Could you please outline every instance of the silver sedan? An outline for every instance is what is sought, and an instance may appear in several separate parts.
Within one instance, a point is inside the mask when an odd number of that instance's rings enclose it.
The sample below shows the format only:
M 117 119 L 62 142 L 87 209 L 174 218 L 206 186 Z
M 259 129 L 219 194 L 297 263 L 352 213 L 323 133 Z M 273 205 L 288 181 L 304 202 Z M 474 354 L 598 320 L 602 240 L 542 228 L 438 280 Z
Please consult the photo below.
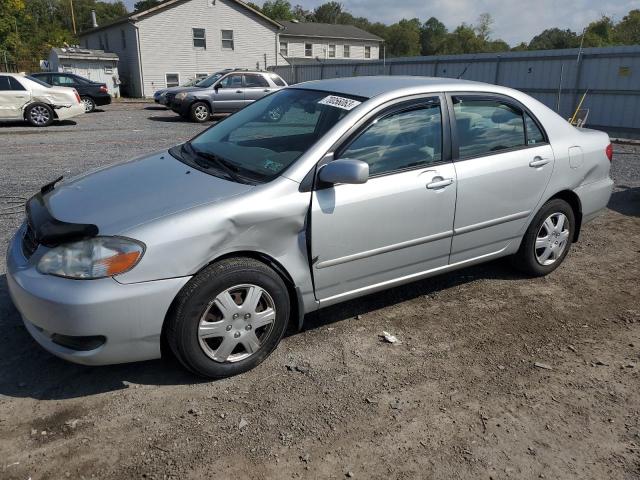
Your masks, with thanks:
M 259 364 L 275 349 L 289 324 L 301 328 L 306 313 L 380 290 L 500 257 L 511 257 L 514 265 L 529 276 L 547 275 L 562 263 L 583 227 L 606 207 L 613 187 L 609 174 L 612 149 L 607 134 L 573 127 L 545 105 L 516 90 L 468 81 L 413 77 L 362 77 L 312 82 L 289 87 L 256 102 L 185 143 L 164 151 L 74 178 L 46 184 L 27 204 L 27 218 L 10 244 L 7 261 L 9 290 L 30 334 L 49 352 L 74 362 L 98 365 L 158 358 L 163 336 L 179 360 L 192 372 L 213 378 L 239 374 Z

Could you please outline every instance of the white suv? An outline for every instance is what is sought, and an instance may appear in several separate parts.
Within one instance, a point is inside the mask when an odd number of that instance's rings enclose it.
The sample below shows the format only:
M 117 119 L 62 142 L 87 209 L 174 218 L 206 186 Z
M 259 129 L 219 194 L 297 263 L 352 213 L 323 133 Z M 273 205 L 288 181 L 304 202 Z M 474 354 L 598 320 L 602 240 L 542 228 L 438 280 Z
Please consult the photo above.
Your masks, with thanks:
M 32 126 L 41 127 L 50 125 L 55 119 L 62 120 L 74 117 L 84 113 L 84 107 L 76 90 L 68 87 L 54 87 L 35 78 L 25 75 L 0 72 L 0 121 L 27 120 Z

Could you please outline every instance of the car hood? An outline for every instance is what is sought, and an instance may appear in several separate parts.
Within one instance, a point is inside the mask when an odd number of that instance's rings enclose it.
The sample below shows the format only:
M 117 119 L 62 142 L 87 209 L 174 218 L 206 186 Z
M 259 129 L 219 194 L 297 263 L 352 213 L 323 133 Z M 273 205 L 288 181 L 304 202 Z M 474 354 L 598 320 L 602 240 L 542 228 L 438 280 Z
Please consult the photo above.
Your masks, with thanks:
M 207 90 L 207 88 L 198 87 L 192 86 L 194 87 L 181 87 L 177 90 L 174 92 L 178 93 L 187 92 L 185 93 L 196 92 L 201 92 Z
M 167 151 L 158 153 L 104 168 L 58 183 L 53 191 L 44 197 L 46 205 L 53 216 L 62 221 L 97 225 L 101 235 L 120 234 L 134 227 L 190 208 L 223 200 L 251 190 L 252 186 L 228 181 L 194 169 L 172 157 Z

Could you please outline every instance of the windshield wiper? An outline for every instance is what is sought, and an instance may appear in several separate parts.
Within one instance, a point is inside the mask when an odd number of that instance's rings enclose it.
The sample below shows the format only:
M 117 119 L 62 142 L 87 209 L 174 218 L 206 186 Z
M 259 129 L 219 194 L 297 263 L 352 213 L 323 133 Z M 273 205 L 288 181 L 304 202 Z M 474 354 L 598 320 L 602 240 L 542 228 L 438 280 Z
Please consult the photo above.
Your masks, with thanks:
M 195 148 L 188 141 L 186 144 L 197 157 L 203 158 L 214 164 L 219 169 L 225 173 L 233 180 L 239 183 L 250 183 L 233 170 L 233 168 L 227 160 L 215 154 L 208 152 L 199 150 Z M 209 165 L 205 165 L 199 164 L 205 168 L 209 167 Z

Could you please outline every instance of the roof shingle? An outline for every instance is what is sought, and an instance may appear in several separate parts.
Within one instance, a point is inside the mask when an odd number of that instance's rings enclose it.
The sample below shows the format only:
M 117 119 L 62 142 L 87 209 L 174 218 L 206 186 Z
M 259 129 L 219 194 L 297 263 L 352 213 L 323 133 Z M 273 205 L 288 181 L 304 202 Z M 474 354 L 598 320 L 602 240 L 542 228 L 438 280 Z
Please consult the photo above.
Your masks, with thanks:
M 285 35 L 313 37 L 321 37 L 345 39 L 383 41 L 383 39 L 375 35 L 352 25 L 332 24 L 309 22 L 278 21 L 286 28 L 280 35 Z

